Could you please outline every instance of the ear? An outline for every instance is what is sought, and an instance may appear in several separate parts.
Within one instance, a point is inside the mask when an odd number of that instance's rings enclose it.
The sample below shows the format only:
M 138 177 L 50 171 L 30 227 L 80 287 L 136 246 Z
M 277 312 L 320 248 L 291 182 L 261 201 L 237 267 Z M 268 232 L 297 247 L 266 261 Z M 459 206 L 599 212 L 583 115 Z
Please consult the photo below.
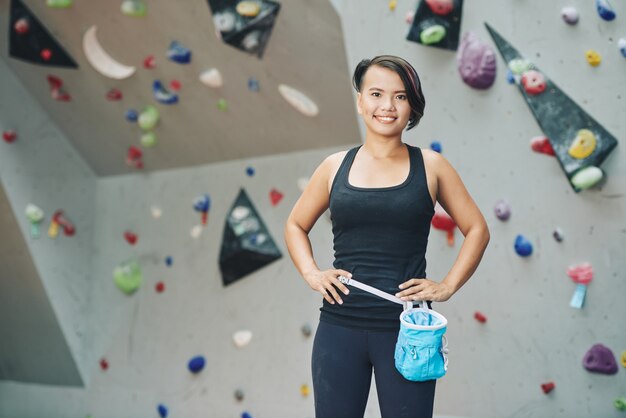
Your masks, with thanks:
M 362 94 L 359 92 L 357 95 L 357 103 L 356 101 L 357 106 L 357 110 L 358 114 L 362 114 L 362 109 L 361 104 Z

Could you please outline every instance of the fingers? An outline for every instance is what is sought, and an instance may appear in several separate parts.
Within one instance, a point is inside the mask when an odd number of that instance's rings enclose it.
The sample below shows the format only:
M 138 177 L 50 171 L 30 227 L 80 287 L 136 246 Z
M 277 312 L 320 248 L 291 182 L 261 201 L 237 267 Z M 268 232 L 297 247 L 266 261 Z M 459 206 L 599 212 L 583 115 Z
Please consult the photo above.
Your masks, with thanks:
M 344 270 L 338 269 L 339 270 L 334 270 L 334 274 L 337 275 L 332 279 L 331 279 L 334 285 L 342 291 L 345 295 L 349 295 L 349 289 L 344 284 L 339 281 L 338 276 L 342 276 L 346 277 L 351 278 L 352 274 L 351 273 Z
M 419 292 L 423 290 L 428 287 L 428 281 L 425 279 L 411 279 L 399 285 L 399 288 L 404 290 L 395 294 L 395 296 L 401 298 L 409 296 Z M 410 298 L 408 299 L 402 299 L 405 300 L 418 300 L 416 299 Z

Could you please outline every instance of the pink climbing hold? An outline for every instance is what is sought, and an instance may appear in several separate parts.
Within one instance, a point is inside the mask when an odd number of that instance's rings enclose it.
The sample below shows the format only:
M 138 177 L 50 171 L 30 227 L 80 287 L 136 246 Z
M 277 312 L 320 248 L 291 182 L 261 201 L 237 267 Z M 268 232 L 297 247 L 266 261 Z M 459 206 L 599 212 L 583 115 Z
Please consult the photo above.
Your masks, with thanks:
M 41 58 L 45 61 L 49 61 L 52 57 L 52 55 L 53 55 L 51 50 L 47 48 L 44 48 L 40 53 Z
M 531 139 L 531 149 L 536 152 L 552 156 L 555 156 L 555 152 L 549 140 L 546 136 L 538 136 Z
M 576 283 L 580 284 L 587 285 L 592 281 L 593 277 L 593 271 L 591 263 L 585 263 L 575 266 L 571 266 L 567 269 L 567 273 L 570 278 Z
M 521 82 L 523 87 L 527 94 L 533 95 L 537 95 L 543 93 L 546 88 L 546 83 L 545 78 L 542 73 L 535 70 L 525 71 L 522 75 Z
M 28 19 L 26 18 L 21 18 L 16 21 L 14 25 L 14 29 L 16 33 L 22 35 L 28 33 L 30 30 L 30 24 Z
M 583 365 L 588 371 L 597 373 L 613 375 L 617 373 L 618 369 L 617 363 L 612 351 L 607 347 L 601 344 L 595 344 L 588 350 L 583 359 Z
M 429 7 L 434 14 L 442 16 L 446 16 L 452 12 L 454 8 L 454 0 L 425 0 L 425 2 Z

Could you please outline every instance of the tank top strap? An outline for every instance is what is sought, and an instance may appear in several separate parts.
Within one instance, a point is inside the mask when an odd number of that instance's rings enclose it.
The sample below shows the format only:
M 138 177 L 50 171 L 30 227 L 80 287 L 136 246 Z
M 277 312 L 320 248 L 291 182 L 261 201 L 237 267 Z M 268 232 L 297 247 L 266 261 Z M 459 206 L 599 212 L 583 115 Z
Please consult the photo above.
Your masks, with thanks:
M 356 154 L 362 145 L 360 145 L 348 150 L 333 180 L 331 188 L 331 195 L 337 184 L 347 184 L 347 176 L 350 168 L 355 158 Z

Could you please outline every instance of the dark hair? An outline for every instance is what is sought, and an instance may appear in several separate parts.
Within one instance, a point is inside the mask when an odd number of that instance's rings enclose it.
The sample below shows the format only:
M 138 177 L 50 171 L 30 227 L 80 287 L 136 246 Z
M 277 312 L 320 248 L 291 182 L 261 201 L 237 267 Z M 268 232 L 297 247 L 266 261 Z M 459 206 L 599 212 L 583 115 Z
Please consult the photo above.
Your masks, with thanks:
M 363 79 L 368 69 L 373 65 L 389 69 L 397 73 L 401 79 L 406 90 L 411 112 L 408 125 L 407 130 L 411 129 L 417 125 L 424 114 L 425 100 L 421 87 L 421 83 L 418 75 L 414 67 L 405 60 L 399 57 L 390 55 L 383 55 L 368 59 L 364 59 L 356 66 L 352 80 L 353 85 L 357 92 L 360 92 Z

